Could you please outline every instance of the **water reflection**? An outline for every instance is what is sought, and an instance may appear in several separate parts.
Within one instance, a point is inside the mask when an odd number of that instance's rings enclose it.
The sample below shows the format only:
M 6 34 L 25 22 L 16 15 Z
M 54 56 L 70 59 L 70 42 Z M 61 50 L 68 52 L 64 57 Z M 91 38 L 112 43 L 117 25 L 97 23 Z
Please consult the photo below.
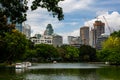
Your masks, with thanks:
M 119 80 L 120 78 L 120 67 L 114 67 L 102 65 L 98 64 L 99 65 L 92 64 L 94 65 L 90 64 L 82 63 L 83 64 L 79 63 L 72 63 L 64 64 L 66 63 L 55 64 L 51 64 L 45 63 L 47 64 L 36 64 L 27 70 L 22 70 L 24 71 L 20 70 L 21 71 L 17 70 L 17 73 L 15 69 L 8 68 L 2 69 L 0 67 L 0 80 Z M 59 67 L 59 68 L 56 67 L 60 66 Z
M 28 75 L 25 77 L 29 80 L 40 80 L 38 79 L 43 80 L 98 80 L 98 77 L 96 73 L 96 69 L 40 69 L 36 70 L 30 70 L 30 73 L 32 73 Z

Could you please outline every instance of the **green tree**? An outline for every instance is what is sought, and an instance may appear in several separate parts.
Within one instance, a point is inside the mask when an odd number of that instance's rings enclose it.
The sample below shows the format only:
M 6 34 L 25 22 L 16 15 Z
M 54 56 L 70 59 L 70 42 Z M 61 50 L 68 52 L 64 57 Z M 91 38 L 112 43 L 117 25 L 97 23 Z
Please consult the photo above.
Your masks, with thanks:
M 61 49 L 59 50 L 61 52 L 59 53 L 61 55 L 61 58 L 63 58 L 64 61 L 78 61 L 79 60 L 79 50 L 76 47 L 70 46 L 69 45 L 61 46 L 59 49 Z M 61 50 L 61 51 L 60 50 Z
M 21 60 L 23 56 L 23 55 L 26 51 L 27 45 L 27 41 L 28 41 L 25 36 L 26 35 L 24 35 L 17 31 L 16 31 L 12 33 L 5 33 L 5 36 L 2 40 L 2 45 L 4 46 L 0 46 L 1 47 L 3 48 L 0 48 L 0 52 L 2 56 L 0 56 L 1 58 L 0 57 L 1 60 L 0 61 L 3 62 L 5 61 L 9 63 L 13 62 L 17 60 Z M 2 58 L 3 56 L 4 58 L 5 59 Z
M 98 55 L 97 55 L 99 59 L 103 61 L 107 61 L 111 62 L 115 64 L 120 64 L 120 31 L 117 32 L 116 30 L 115 32 L 113 32 L 107 40 L 103 42 L 102 46 L 103 46 L 102 50 L 100 51 L 99 51 Z
M 79 49 L 80 53 L 80 60 L 83 61 L 96 61 L 96 49 L 91 47 L 91 46 L 86 45 L 82 45 Z
M 4 17 L 4 15 L 5 15 L 10 18 L 11 22 L 15 23 L 16 22 L 22 23 L 22 22 L 26 20 L 27 13 L 26 15 L 26 13 L 28 9 L 27 2 L 28 4 L 28 0 L 0 0 L 1 7 L 0 8 L 0 13 L 2 13 Z M 63 19 L 63 13 L 62 8 L 58 6 L 58 3 L 63 0 L 35 0 L 32 2 L 31 9 L 34 10 L 38 8 L 38 7 L 45 8 L 49 11 L 47 12 L 52 12 L 53 16 L 57 16 L 58 19 L 61 20 Z
M 4 14 L 4 17 L 1 12 L 0 14 L 0 33 L 1 37 L 4 37 L 6 35 L 3 33 L 8 32 L 13 32 L 11 31 L 15 29 L 15 25 L 13 24 L 7 24 L 7 18 Z
M 46 44 L 36 44 L 35 47 L 36 53 L 36 57 L 41 59 L 41 61 L 47 61 L 49 59 L 53 58 L 57 58 L 58 57 L 58 53 L 56 48 L 52 45 Z

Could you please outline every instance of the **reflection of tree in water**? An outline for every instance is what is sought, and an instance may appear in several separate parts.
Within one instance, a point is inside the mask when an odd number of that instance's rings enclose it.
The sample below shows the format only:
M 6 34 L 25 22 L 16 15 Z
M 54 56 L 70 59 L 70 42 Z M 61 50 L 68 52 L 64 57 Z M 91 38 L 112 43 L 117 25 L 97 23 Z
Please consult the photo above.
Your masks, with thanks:
M 25 73 L 24 75 L 24 73 L 22 74 L 18 74 L 20 75 L 16 74 L 15 68 L 0 68 L 0 80 L 24 80 Z
M 115 66 L 113 67 L 101 68 L 97 70 L 97 72 L 102 79 L 100 80 L 104 79 L 106 79 L 109 80 L 107 79 L 114 80 L 120 80 L 120 67 L 117 67 Z
M 100 80 L 98 75 L 96 73 L 96 69 L 39 69 L 37 70 L 30 70 L 30 72 L 28 73 L 43 75 L 47 75 L 51 76 L 49 75 L 53 76 L 53 75 L 64 78 L 66 77 L 68 78 L 64 80 L 69 80 L 70 76 L 71 77 L 73 78 L 74 76 L 74 80 Z M 72 80 L 71 78 L 70 80 Z

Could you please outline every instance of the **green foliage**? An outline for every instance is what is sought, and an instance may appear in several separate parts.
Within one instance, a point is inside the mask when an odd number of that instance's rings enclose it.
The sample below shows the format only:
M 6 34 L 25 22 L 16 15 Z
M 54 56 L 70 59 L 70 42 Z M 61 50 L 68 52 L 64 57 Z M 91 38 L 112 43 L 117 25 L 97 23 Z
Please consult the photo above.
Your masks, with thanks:
M 40 59 L 45 61 L 49 59 L 58 57 L 58 54 L 56 53 L 58 53 L 56 48 L 54 46 L 46 44 L 36 44 L 35 46 L 36 54 L 37 59 L 38 58 L 42 58 Z
M 15 22 L 21 23 L 26 20 L 27 13 L 26 15 L 26 13 L 28 9 L 28 4 L 27 6 L 28 0 L 0 0 L 0 5 L 1 3 L 0 7 L 1 5 L 0 9 L 0 13 L 2 13 L 4 17 L 4 15 L 5 15 L 10 18 L 10 19 L 12 23 L 17 23 Z M 38 8 L 38 7 L 45 8 L 50 12 L 52 12 L 52 13 L 55 18 L 56 15 L 58 19 L 61 20 L 62 20 L 64 15 L 63 14 L 62 8 L 58 6 L 58 3 L 62 0 L 34 0 L 31 6 L 31 9 L 34 10 Z
M 23 2 L 20 1 L 22 0 L 0 0 L 0 3 L 2 7 L 0 9 L 0 13 L 4 13 L 2 14 L 5 15 L 10 18 L 12 22 L 20 22 L 20 23 L 26 20 L 26 12 L 28 9 L 27 4 L 27 0 L 23 0 Z
M 116 31 L 110 34 L 110 36 L 119 37 L 120 37 L 120 30 L 118 31 Z
M 4 14 L 4 17 L 2 13 L 0 13 L 0 34 L 2 37 L 6 35 L 3 33 L 8 32 L 12 32 L 13 29 L 15 29 L 15 25 L 13 24 L 7 24 L 7 18 Z
M 79 50 L 76 48 L 75 47 L 66 45 L 67 46 L 63 46 L 57 49 L 60 51 L 59 53 L 61 57 L 64 61 L 78 61 L 79 59 Z
M 102 47 L 103 45 L 103 49 L 100 51 L 99 52 L 97 55 L 100 60 L 103 61 L 108 61 L 115 64 L 120 64 L 120 29 L 117 33 L 117 31 L 112 33 L 110 37 L 104 42 L 103 43 Z
M 49 11 L 47 12 L 52 12 L 54 18 L 57 14 L 57 18 L 60 20 L 62 20 L 64 15 L 63 14 L 62 8 L 58 6 L 58 4 L 60 1 L 64 1 L 62 0 L 36 0 L 32 2 L 33 4 L 31 7 L 32 10 L 34 10 L 38 8 L 38 7 L 45 8 Z
M 5 33 L 5 37 L 2 37 L 1 42 L 2 45 L 0 47 L 0 52 L 2 56 L 0 56 L 1 58 L 0 57 L 1 60 L 0 61 L 3 62 L 5 61 L 10 62 L 15 62 L 13 61 L 21 59 L 26 50 L 27 46 L 27 41 L 28 41 L 25 36 L 17 31 L 13 33 Z
M 79 49 L 80 53 L 80 60 L 83 61 L 96 61 L 96 49 L 91 47 L 91 46 L 86 45 L 82 45 Z

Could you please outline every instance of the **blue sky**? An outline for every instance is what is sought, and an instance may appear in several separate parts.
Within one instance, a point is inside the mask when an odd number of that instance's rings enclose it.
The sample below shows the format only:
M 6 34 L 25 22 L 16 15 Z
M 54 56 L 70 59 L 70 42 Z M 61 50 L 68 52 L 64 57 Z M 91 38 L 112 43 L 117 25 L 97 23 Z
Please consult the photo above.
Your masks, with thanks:
M 67 43 L 67 36 L 79 36 L 80 34 L 80 27 L 87 26 L 93 27 L 93 24 L 95 20 L 100 20 L 104 22 L 106 25 L 105 19 L 104 21 L 103 15 L 106 18 L 108 25 L 104 26 L 107 28 L 105 30 L 106 34 L 109 34 L 108 26 L 110 26 L 112 30 L 120 30 L 120 9 L 119 4 L 120 6 L 120 0 L 64 0 L 59 3 L 59 7 L 60 5 L 63 9 L 64 15 L 64 20 L 60 21 L 59 22 L 57 18 L 53 18 L 50 12 L 46 12 L 48 11 L 45 9 L 38 8 L 37 10 L 33 11 L 29 10 L 27 13 L 27 19 L 29 19 L 25 22 L 31 26 L 32 32 L 31 34 L 32 36 L 37 33 L 42 34 L 43 34 L 45 29 L 46 29 L 47 24 L 52 24 L 53 28 L 55 33 L 60 35 L 63 36 L 63 42 L 66 43 Z M 31 5 L 32 0 L 29 0 L 29 5 Z

